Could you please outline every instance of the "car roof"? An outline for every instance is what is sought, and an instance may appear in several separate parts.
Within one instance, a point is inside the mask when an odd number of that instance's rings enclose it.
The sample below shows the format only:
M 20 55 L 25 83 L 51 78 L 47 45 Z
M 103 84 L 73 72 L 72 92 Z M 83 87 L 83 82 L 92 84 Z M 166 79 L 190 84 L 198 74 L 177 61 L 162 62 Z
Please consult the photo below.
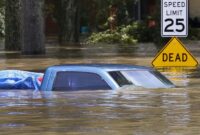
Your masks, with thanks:
M 52 69 L 52 68 L 55 69 L 59 69 L 61 68 L 66 69 L 70 68 L 71 70 L 71 68 L 76 69 L 83 69 L 87 68 L 91 69 L 95 69 L 107 71 L 111 71 L 126 70 L 152 70 L 152 68 L 148 67 L 134 65 L 118 64 L 68 64 L 64 65 L 57 65 L 49 67 Z

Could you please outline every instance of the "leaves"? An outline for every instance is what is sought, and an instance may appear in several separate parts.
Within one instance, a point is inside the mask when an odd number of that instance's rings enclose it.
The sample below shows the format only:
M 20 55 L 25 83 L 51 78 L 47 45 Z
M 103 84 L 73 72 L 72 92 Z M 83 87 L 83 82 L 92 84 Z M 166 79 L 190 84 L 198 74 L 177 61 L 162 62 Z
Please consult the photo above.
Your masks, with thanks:
M 118 27 L 116 31 L 112 31 L 108 30 L 102 32 L 94 33 L 89 37 L 86 43 L 89 44 L 103 43 L 107 43 L 109 44 L 114 43 L 131 44 L 135 44 L 137 41 L 133 36 L 129 34 L 129 32 L 130 26 L 128 25 L 129 26 L 124 26 Z

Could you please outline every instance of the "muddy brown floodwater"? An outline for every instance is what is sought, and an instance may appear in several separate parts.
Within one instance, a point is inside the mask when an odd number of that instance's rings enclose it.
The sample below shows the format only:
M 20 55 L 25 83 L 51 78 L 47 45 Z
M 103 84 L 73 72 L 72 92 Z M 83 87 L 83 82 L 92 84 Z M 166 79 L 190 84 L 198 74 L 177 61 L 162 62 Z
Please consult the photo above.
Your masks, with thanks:
M 55 92 L 50 92 L 30 91 L 26 90 L 16 91 L 4 90 L 0 91 L 0 135 L 38 135 L 36 134 L 44 135 L 115 135 L 200 135 L 200 68 L 160 68 L 159 70 L 169 78 L 173 82 L 177 85 L 177 88 L 165 89 L 145 89 L 132 87 L 127 87 L 119 90 L 113 91 Z M 143 44 L 132 46 L 126 46 L 108 45 L 94 46 L 68 47 L 63 47 L 55 46 L 50 44 L 47 48 L 47 54 L 43 56 L 22 56 L 17 52 L 8 52 L 0 51 L 0 69 L 20 69 L 27 70 L 42 71 L 48 66 L 57 64 L 78 63 L 115 63 L 134 64 L 147 66 L 151 66 L 151 62 L 158 50 L 151 44 Z M 195 42 L 193 46 L 188 46 L 199 61 L 199 42 Z

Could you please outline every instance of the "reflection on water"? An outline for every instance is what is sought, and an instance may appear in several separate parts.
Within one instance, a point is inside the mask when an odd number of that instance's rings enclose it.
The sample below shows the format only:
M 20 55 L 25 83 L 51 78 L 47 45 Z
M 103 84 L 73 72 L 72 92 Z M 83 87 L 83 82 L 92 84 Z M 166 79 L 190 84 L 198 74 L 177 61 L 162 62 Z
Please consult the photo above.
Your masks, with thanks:
M 185 87 L 189 86 L 192 87 L 197 87 L 199 86 L 199 82 L 198 78 L 200 78 L 200 68 L 198 67 L 182 68 L 184 67 L 172 67 L 168 68 L 164 68 L 156 69 L 158 70 L 167 76 L 169 76 L 169 79 L 173 81 L 176 85 L 176 86 Z
M 46 92 L 22 90 L 23 91 L 0 91 L 0 130 L 2 135 L 11 135 L 15 134 L 26 135 L 33 135 L 37 134 L 48 135 L 85 135 L 103 135 L 128 135 L 132 134 L 137 135 L 187 135 L 200 134 L 200 105 L 200 70 L 192 68 L 168 68 L 166 69 L 157 69 L 173 81 L 178 87 L 169 89 L 147 89 L 132 87 L 125 87 L 116 91 L 90 91 L 68 92 Z M 122 49 L 111 46 L 110 50 L 109 47 L 100 47 L 96 49 L 93 47 L 79 49 L 75 56 L 70 50 L 70 47 L 62 48 L 61 54 L 54 55 L 51 48 L 56 48 L 50 45 L 47 56 L 38 56 L 38 58 L 28 58 L 24 56 L 5 56 L 5 52 L 0 52 L 1 58 L 1 69 L 8 68 L 35 70 L 41 70 L 50 65 L 69 63 L 122 63 L 144 65 L 150 66 L 150 64 L 153 59 L 154 54 L 150 51 L 145 52 L 145 49 L 138 49 L 137 46 L 127 49 L 130 47 L 125 47 Z M 146 53 L 148 57 L 143 58 Z M 80 51 L 80 55 L 76 56 Z
M 132 88 L 126 88 L 114 92 L 112 91 L 97 91 L 93 92 L 89 91 L 73 92 L 48 92 L 18 91 L 0 92 L 1 97 L 0 100 L 0 126 L 1 134 L 32 134 L 37 133 L 48 134 L 85 134 L 89 135 L 98 134 L 149 134 L 181 134 L 179 135 L 188 134 L 197 134 L 200 132 L 199 127 L 200 118 L 199 114 L 199 105 L 200 97 L 198 89 L 186 89 L 182 88 L 150 90 L 139 88 L 140 89 Z

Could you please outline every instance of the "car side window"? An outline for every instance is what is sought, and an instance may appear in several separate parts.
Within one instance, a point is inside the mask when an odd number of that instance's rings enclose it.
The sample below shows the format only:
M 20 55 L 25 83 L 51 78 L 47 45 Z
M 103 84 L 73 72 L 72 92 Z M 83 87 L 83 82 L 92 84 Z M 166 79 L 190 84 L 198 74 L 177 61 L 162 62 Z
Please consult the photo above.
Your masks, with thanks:
M 67 91 L 84 90 L 110 90 L 111 88 L 100 76 L 94 73 L 81 72 L 77 72 L 61 71 L 63 72 L 58 72 L 54 81 L 53 88 L 54 91 Z

